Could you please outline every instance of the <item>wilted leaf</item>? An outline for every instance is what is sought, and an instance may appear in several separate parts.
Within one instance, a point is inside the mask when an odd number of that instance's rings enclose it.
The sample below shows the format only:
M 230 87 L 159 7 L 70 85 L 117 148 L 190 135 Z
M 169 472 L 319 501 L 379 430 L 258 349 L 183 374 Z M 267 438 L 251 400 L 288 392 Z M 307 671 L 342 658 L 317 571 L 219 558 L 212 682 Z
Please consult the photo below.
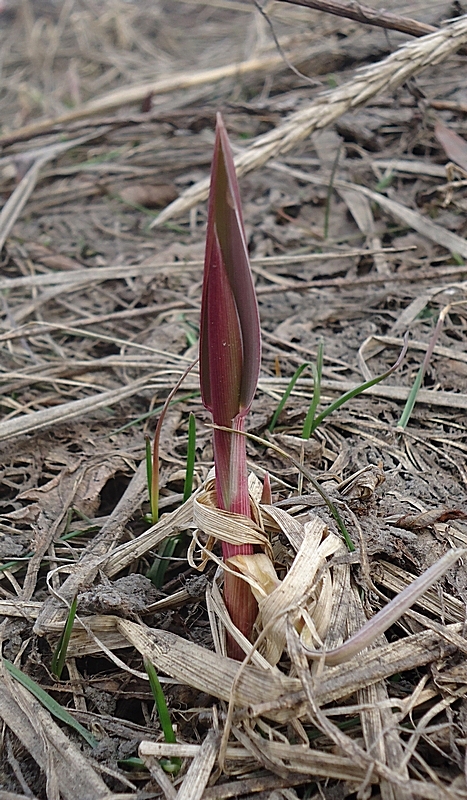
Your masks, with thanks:
M 442 146 L 446 153 L 449 159 L 466 171 L 467 171 L 467 143 L 463 138 L 439 121 L 437 121 L 435 127 L 435 135 L 438 141 Z
M 143 206 L 150 209 L 164 207 L 178 197 L 178 192 L 173 184 L 162 184 L 158 185 L 142 184 L 135 184 L 124 188 L 119 192 L 121 199 L 129 204 Z

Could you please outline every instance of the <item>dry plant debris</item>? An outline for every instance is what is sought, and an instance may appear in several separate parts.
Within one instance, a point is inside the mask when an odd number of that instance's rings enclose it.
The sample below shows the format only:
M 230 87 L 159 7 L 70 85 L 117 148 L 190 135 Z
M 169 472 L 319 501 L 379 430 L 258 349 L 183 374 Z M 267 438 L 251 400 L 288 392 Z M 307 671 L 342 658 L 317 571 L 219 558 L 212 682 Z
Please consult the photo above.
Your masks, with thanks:
M 350 661 L 332 666 L 306 658 L 306 650 L 336 649 L 445 553 L 467 547 L 467 480 L 466 155 L 467 143 L 465 72 L 466 19 L 459 5 L 375 3 L 377 19 L 406 17 L 435 32 L 417 39 L 283 1 L 258 8 L 245 0 L 63 0 L 3 0 L 0 4 L 1 91 L 0 214 L 1 383 L 0 600 L 2 647 L 0 713 L 3 723 L 0 798 L 165 798 L 182 800 L 231 798 L 358 798 L 458 800 L 466 797 L 465 752 L 467 738 L 465 609 L 467 576 L 461 560 L 377 641 Z M 263 343 L 262 373 L 248 428 L 277 449 L 247 441 L 255 522 L 241 534 L 271 550 L 282 590 L 258 598 L 265 614 L 256 647 L 242 665 L 225 656 L 225 633 L 231 629 L 221 593 L 220 545 L 208 542 L 209 533 L 224 535 L 210 507 L 211 429 L 199 397 L 199 378 L 191 372 L 169 410 L 161 441 L 161 521 L 150 527 L 143 444 L 169 391 L 196 355 L 206 214 L 203 198 L 217 110 L 221 110 L 237 154 L 248 243 L 259 301 Z M 313 392 L 312 371 L 305 368 L 271 434 L 266 429 L 297 366 L 315 362 L 323 340 L 322 406 L 390 367 L 410 330 L 409 354 L 398 372 L 330 415 L 307 442 L 300 435 Z M 142 660 L 149 657 L 159 672 L 178 742 L 164 742 Z M 349 554 L 323 499 L 278 448 L 303 463 L 336 505 L 357 547 Z M 196 487 L 186 504 L 182 500 L 189 411 L 197 420 Z M 61 681 L 51 673 L 53 653 L 75 596 L 79 604 Z M 146 576 L 168 537 L 188 532 L 158 588 Z M 432 351 L 411 417 L 403 431 L 396 428 L 427 349 Z M 258 482 L 269 471 L 273 503 L 261 506 Z M 184 759 L 176 778 L 163 771 L 160 762 L 176 757 Z M 18 683 L 13 663 L 27 680 Z M 42 689 L 54 702 L 44 707 Z

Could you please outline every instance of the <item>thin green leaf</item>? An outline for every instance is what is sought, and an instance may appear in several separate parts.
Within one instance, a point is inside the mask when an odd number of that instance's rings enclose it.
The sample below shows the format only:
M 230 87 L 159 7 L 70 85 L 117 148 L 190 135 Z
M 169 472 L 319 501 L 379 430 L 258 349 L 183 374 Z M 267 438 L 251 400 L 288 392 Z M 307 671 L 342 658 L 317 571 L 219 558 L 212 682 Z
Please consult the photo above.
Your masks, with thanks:
M 152 467 L 153 469 L 152 460 L 151 443 L 149 435 L 146 435 L 145 440 L 145 458 L 146 462 L 147 484 L 148 488 L 149 500 L 151 512 L 151 523 L 155 524 L 153 517 L 152 490 Z
M 118 766 L 124 769 L 131 771 L 143 771 L 147 772 L 148 768 L 141 758 L 134 756 L 130 756 L 130 757 L 118 760 Z
M 310 362 L 305 362 L 298 367 L 291 379 L 281 399 L 273 416 L 268 429 L 270 433 L 273 433 L 275 427 L 279 416 L 283 409 L 297 381 L 307 366 L 311 366 Z
M 173 729 L 163 691 L 153 664 L 149 659 L 144 658 L 144 666 L 149 679 L 151 689 L 154 699 L 159 719 L 162 729 L 165 741 L 168 743 L 176 743 L 176 736 Z M 177 758 L 172 758 L 163 766 L 165 771 L 169 771 L 173 774 L 177 774 L 181 766 L 181 759 Z M 170 766 L 170 769 L 165 768 Z
M 196 358 L 185 370 L 167 397 L 162 408 L 156 427 L 154 438 L 152 458 L 151 488 L 150 491 L 152 524 L 156 524 L 159 516 L 159 510 L 158 506 L 159 500 L 159 444 L 162 427 L 165 417 L 176 392 L 177 392 L 185 378 L 198 362 Z
M 185 332 L 187 340 L 188 346 L 191 347 L 198 342 L 199 338 L 199 329 L 189 321 L 185 320 L 185 315 L 181 315 L 182 326 Z
M 30 677 L 26 675 L 16 666 L 6 659 L 3 659 L 4 666 L 13 677 L 35 696 L 38 701 L 55 717 L 67 725 L 73 728 L 93 748 L 97 747 L 98 743 L 97 739 L 90 733 L 76 720 L 56 701 L 44 690 L 39 686 Z
M 169 539 L 165 542 L 159 550 L 155 559 L 149 570 L 147 571 L 146 576 L 153 584 L 157 588 L 161 588 L 164 583 L 165 575 L 171 559 L 180 540 L 180 535 Z
M 190 411 L 188 427 L 188 437 L 187 458 L 183 498 L 183 502 L 187 501 L 191 495 L 193 490 L 193 483 L 195 459 L 196 443 L 196 420 L 194 414 Z
M 317 353 L 317 360 L 316 367 L 311 365 L 314 383 L 312 400 L 304 424 L 302 434 L 302 438 L 307 440 L 310 438 L 316 413 L 321 397 L 321 387 L 323 363 L 324 344 L 320 342 Z
M 450 305 L 444 308 L 439 316 L 438 320 L 431 337 L 422 363 L 419 369 L 399 422 L 397 428 L 404 429 L 407 425 L 416 402 L 417 396 L 434 349 L 442 328 L 446 314 L 451 307 Z
M 57 644 L 51 664 L 51 672 L 60 680 L 66 658 L 67 651 L 75 619 L 77 607 L 77 597 L 75 597 L 70 606 L 66 622 L 62 633 Z
M 324 410 L 321 414 L 316 417 L 311 426 L 310 435 L 313 433 L 325 418 L 343 405 L 349 400 L 357 396 L 372 386 L 377 384 L 385 379 L 395 371 L 400 365 L 407 351 L 408 343 L 408 335 L 406 334 L 402 350 L 397 360 L 393 366 L 383 374 L 372 379 L 364 383 L 345 393 Z
M 397 429 L 402 430 L 406 428 L 415 405 L 417 396 L 422 383 L 425 372 L 424 361 L 420 366 L 408 397 L 398 424 Z

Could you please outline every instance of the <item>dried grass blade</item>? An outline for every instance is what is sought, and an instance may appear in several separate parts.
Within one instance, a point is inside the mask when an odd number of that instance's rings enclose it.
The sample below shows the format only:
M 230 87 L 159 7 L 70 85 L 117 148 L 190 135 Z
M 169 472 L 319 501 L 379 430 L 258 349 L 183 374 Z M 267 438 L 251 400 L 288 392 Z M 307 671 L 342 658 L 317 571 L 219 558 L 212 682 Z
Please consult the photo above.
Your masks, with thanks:
M 329 534 L 321 542 L 321 538 L 327 529 L 325 523 L 316 517 L 313 522 L 306 523 L 304 527 L 304 538 L 301 546 L 288 573 L 276 589 L 263 600 L 259 602 L 260 619 L 262 627 L 267 630 L 266 639 L 266 657 L 270 664 L 277 664 L 282 654 L 286 640 L 287 613 L 292 613 L 296 622 L 301 617 L 302 607 L 305 606 L 319 570 L 323 567 L 328 556 L 332 555 L 342 547 L 341 540 L 333 534 Z
M 286 773 L 291 772 L 313 775 L 319 777 L 354 782 L 363 780 L 365 776 L 365 770 L 351 758 L 345 755 L 307 748 L 302 745 L 298 745 L 269 741 L 248 727 L 247 734 L 241 737 L 242 742 L 257 758 L 261 753 L 264 758 L 276 772 L 282 771 Z M 376 777 L 372 780 L 376 783 Z
M 339 750 L 344 752 L 358 765 L 367 772 L 369 770 L 392 784 L 397 791 L 397 797 L 403 797 L 409 795 L 413 791 L 415 795 L 433 800 L 443 800 L 447 797 L 443 785 L 438 786 L 421 781 L 412 781 L 406 778 L 397 770 L 391 769 L 385 764 L 365 751 L 358 743 L 343 732 L 324 715 L 317 701 L 311 674 L 308 668 L 307 660 L 299 646 L 298 637 L 293 627 L 289 626 L 287 630 L 288 651 L 302 683 L 307 699 L 309 718 L 334 744 Z M 359 789 L 363 790 L 364 786 Z
M 391 769 L 398 770 L 404 779 L 409 779 L 409 773 L 407 767 L 402 766 L 404 752 L 399 734 L 399 719 L 385 703 L 389 698 L 387 687 L 383 680 L 369 686 L 364 686 L 359 689 L 357 695 L 357 701 L 363 706 L 359 713 L 366 750 L 379 761 L 388 765 Z M 348 607 L 354 612 L 348 617 L 354 629 L 348 631 L 352 633 L 365 623 L 366 619 L 361 600 L 357 587 L 353 586 Z M 396 796 L 393 786 L 386 780 L 382 778 L 380 787 L 383 800 L 413 800 L 413 793 L 399 788 Z M 374 648 L 387 643 L 383 635 Z
M 359 656 L 344 664 L 326 669 L 315 689 L 317 701 L 322 705 L 341 700 L 356 692 L 363 686 L 368 686 L 399 672 L 411 670 L 445 657 L 455 652 L 456 647 L 446 642 L 436 633 L 429 631 L 410 636 L 385 646 L 359 654 Z M 242 714 L 251 718 L 266 717 L 284 722 L 295 717 L 299 718 L 306 714 L 306 704 L 303 692 L 285 694 L 278 700 L 252 704 Z M 461 624 L 446 626 L 446 631 L 450 633 L 462 631 Z
M 63 424 L 71 419 L 91 413 L 100 408 L 114 405 L 119 402 L 138 393 L 149 382 L 150 378 L 146 376 L 133 382 L 129 385 L 118 389 L 102 392 L 96 395 L 27 414 L 11 420 L 0 422 L 0 441 L 5 441 L 27 433 L 44 429 L 53 425 Z
M 392 90 L 429 65 L 439 63 L 467 42 L 467 17 L 463 16 L 453 21 L 440 30 L 402 46 L 385 59 L 358 72 L 354 79 L 332 91 L 321 94 L 316 100 L 307 107 L 287 117 L 284 123 L 256 140 L 235 158 L 237 174 L 242 175 L 261 166 L 273 158 L 292 149 L 297 143 L 308 137 L 313 130 L 324 128 L 350 109 L 368 101 L 372 97 L 386 90 Z M 159 215 L 152 225 L 160 225 L 173 217 L 183 213 L 208 198 L 209 180 L 205 179 L 193 185 Z
M 454 596 L 443 591 L 441 599 L 435 587 L 431 588 L 417 601 L 417 605 L 432 614 L 435 614 L 440 617 L 444 617 L 446 621 L 451 623 L 460 622 L 464 619 L 465 607 L 464 603 Z M 398 593 L 402 591 L 416 579 L 413 575 L 399 567 L 388 562 L 380 561 L 379 565 L 382 571 L 378 577 L 377 584 L 382 586 L 386 589 Z
M 342 645 L 330 652 L 324 653 L 308 651 L 308 657 L 318 659 L 324 656 L 326 664 L 333 665 L 340 664 L 353 657 L 371 644 L 407 611 L 416 602 L 418 598 L 437 581 L 454 565 L 456 561 L 467 553 L 467 549 L 454 549 L 449 551 L 369 620 L 365 624 L 362 628 Z
M 177 800 L 201 800 L 219 751 L 220 741 L 220 734 L 214 730 L 208 731 L 208 733 L 188 770 L 182 785 L 178 791 Z
M 269 539 L 254 521 L 242 515 L 236 514 L 219 509 L 214 505 L 215 499 L 214 492 L 206 491 L 199 494 L 194 501 L 193 510 L 193 523 L 208 536 L 212 536 L 216 539 L 233 545 L 250 544 L 259 546 L 263 549 L 270 550 Z
M 180 681 L 226 701 L 230 701 L 233 682 L 236 678 L 239 666 L 237 661 L 216 654 L 166 631 L 151 629 L 144 625 L 120 619 L 116 622 L 118 629 L 135 648 L 145 657 L 149 658 L 158 670 Z M 276 670 L 263 670 L 256 667 L 248 666 L 242 670 L 242 675 L 236 685 L 236 698 L 239 705 L 250 705 L 261 697 L 265 699 L 273 697 L 278 699 L 287 688 L 293 691 L 300 687 L 297 681 L 282 675 Z
M 107 126 L 88 135 L 66 142 L 62 142 L 38 149 L 24 156 L 16 156 L 17 161 L 24 162 L 28 159 L 35 159 L 4 205 L 0 214 L 0 252 L 2 249 L 7 237 L 30 197 L 37 183 L 41 168 L 59 154 L 99 136 L 109 128 Z
M 100 566 L 107 576 L 111 577 L 138 559 L 170 536 L 191 526 L 193 521 L 193 503 L 196 493 L 173 512 L 166 514 L 154 525 L 134 540 L 121 544 L 106 556 L 102 558 Z
M 86 757 L 53 720 L 50 714 L 28 690 L 12 680 L 8 672 L 1 667 L 2 679 L 0 683 L 0 701 L 1 717 L 21 742 L 44 772 L 50 789 L 54 788 L 66 800 L 109 800 L 109 790 Z
M 3 663 L 6 670 L 23 686 L 54 716 L 77 731 L 91 747 L 96 747 L 98 743 L 96 739 L 56 701 L 34 681 L 13 664 L 6 659 L 3 659 Z
M 150 95 L 154 96 L 210 83 L 215 83 L 231 76 L 235 77 L 257 71 L 262 72 L 283 64 L 282 56 L 275 54 L 271 56 L 260 58 L 254 58 L 244 61 L 210 69 L 195 71 L 185 71 L 166 76 L 157 81 L 152 81 L 121 87 L 82 105 L 78 108 L 56 117 L 32 123 L 17 130 L 0 137 L 0 146 L 34 137 L 56 126 L 82 119 L 98 114 L 102 114 L 125 105 L 140 103 Z
M 278 507 L 270 505 L 263 505 L 261 509 L 267 520 L 272 520 L 277 524 L 279 528 L 285 535 L 296 552 L 298 552 L 302 544 L 304 537 L 304 527 L 299 521 L 284 510 Z
M 5 204 L 0 214 L 0 252 L 2 249 L 7 237 L 32 193 L 36 185 L 41 168 L 46 164 L 49 159 L 45 156 L 36 160 L 23 177 Z

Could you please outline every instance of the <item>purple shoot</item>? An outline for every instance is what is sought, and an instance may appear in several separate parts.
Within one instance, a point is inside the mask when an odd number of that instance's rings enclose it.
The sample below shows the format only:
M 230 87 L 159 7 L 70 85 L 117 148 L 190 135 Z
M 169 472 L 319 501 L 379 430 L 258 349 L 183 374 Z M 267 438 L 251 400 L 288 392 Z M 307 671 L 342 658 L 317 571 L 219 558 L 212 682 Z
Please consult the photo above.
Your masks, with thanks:
M 210 186 L 200 330 L 200 376 L 202 400 L 205 406 L 211 413 L 215 424 L 243 432 L 244 420 L 254 398 L 259 374 L 261 355 L 261 340 L 258 307 L 249 260 L 243 223 L 239 190 L 231 149 L 222 118 L 218 113 Z M 245 436 L 214 429 L 213 440 L 217 501 L 218 507 L 227 511 L 251 517 L 249 496 Z M 247 583 L 226 571 L 224 583 L 224 598 L 234 624 L 248 637 L 251 633 L 258 608 Z M 251 545 L 236 546 L 223 542 L 223 556 L 225 561 L 234 555 L 254 553 Z M 229 656 L 243 658 L 243 651 L 229 640 Z

